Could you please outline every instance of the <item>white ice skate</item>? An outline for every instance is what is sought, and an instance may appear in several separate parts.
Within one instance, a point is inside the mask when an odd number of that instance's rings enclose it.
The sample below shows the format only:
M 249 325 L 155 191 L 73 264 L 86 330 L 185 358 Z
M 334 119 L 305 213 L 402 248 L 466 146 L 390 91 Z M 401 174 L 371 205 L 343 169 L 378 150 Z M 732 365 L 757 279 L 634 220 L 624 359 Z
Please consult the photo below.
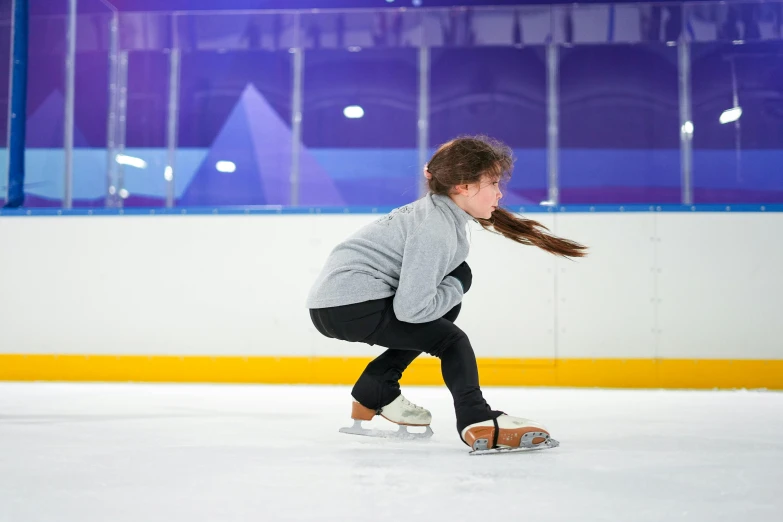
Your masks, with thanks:
M 430 425 L 432 417 L 429 411 L 412 403 L 400 395 L 391 403 L 376 411 L 365 407 L 357 401 L 353 401 L 351 418 L 355 421 L 353 426 L 342 428 L 338 431 L 343 433 L 379 437 L 407 439 L 423 439 L 430 438 L 433 434 Z M 378 414 L 390 422 L 400 425 L 397 431 L 389 430 L 369 429 L 362 427 L 362 421 L 371 421 Z M 424 432 L 412 432 L 408 430 L 408 426 L 415 427 L 425 427 Z
M 496 419 L 481 422 L 470 425 L 464 429 L 461 434 L 464 441 L 472 448 L 471 455 L 495 454 L 557 447 L 559 442 L 551 438 L 547 429 L 542 425 L 531 420 L 503 414 Z

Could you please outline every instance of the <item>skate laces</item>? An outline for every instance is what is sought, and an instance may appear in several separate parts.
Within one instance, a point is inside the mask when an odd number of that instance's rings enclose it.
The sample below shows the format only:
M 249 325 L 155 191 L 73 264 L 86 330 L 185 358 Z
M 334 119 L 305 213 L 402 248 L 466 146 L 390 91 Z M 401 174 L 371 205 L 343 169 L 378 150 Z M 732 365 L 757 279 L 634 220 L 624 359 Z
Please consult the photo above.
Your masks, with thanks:
M 408 400 L 403 396 L 401 401 L 404 406 L 407 406 L 419 411 L 426 412 L 425 408 L 419 406 L 413 403 Z

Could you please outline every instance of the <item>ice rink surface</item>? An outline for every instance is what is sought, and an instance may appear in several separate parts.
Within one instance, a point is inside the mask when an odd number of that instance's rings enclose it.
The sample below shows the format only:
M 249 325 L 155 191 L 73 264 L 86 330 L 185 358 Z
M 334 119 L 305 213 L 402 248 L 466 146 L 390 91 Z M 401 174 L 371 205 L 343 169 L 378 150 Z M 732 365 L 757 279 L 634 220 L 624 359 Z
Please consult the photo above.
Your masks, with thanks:
M 339 434 L 339 427 L 351 425 L 349 387 L 294 386 L 0 383 L 0 522 L 349 521 L 597 521 L 638 522 L 647 521 L 783 521 L 783 393 L 758 391 L 695 391 L 522 388 L 484 388 L 491 407 L 545 423 L 561 447 L 533 452 L 474 457 L 456 434 L 451 398 L 445 387 L 409 387 L 402 390 L 408 399 L 433 411 L 434 437 L 425 441 L 396 441 Z

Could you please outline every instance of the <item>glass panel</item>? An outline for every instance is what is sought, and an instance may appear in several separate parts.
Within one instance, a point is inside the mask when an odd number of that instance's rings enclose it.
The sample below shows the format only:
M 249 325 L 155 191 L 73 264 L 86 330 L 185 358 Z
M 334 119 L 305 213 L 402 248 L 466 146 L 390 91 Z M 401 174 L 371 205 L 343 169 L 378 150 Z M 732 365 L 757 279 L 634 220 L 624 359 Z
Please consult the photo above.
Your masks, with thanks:
M 177 166 L 175 181 L 177 204 L 182 206 L 203 205 L 233 205 L 286 204 L 290 201 L 291 137 L 290 123 L 291 115 L 292 56 L 288 51 L 230 50 L 225 52 L 209 51 L 186 51 L 182 55 Z
M 113 11 L 99 0 L 80 0 L 77 5 L 77 33 L 75 71 L 75 88 L 73 146 L 73 207 L 104 207 L 107 187 L 107 124 L 109 113 L 110 29 Z
M 289 205 L 296 196 L 301 205 L 397 206 L 417 198 L 421 176 L 418 153 L 419 45 L 429 48 L 429 150 L 459 134 L 486 134 L 510 144 L 517 157 L 515 174 L 505 191 L 505 205 L 533 205 L 547 198 L 547 87 L 546 44 L 554 42 L 559 49 L 559 178 L 562 203 L 679 203 L 681 198 L 677 40 L 692 39 L 693 175 L 695 202 L 782 202 L 783 116 L 779 107 L 783 92 L 783 3 L 778 2 L 572 4 L 507 7 L 468 7 L 291 12 L 169 13 L 122 12 L 120 16 L 119 48 L 128 52 L 124 155 L 139 161 L 123 166 L 125 206 L 164 206 L 166 201 L 170 49 L 181 48 L 178 129 L 174 186 L 176 205 Z M 63 199 L 66 23 L 67 1 L 33 2 L 28 80 L 25 206 L 60 206 Z M 108 142 L 111 3 L 100 0 L 78 1 L 74 146 L 74 206 L 103 207 L 107 191 Z M 8 68 L 4 68 L 0 85 L 0 187 L 7 177 L 7 130 Z M 298 162 L 292 162 L 296 127 L 292 123 L 295 64 L 302 63 L 302 119 Z M 10 63 L 10 2 L 0 7 L 0 63 Z M 295 47 L 304 49 L 299 63 Z
M 63 0 L 54 0 L 50 2 L 38 2 L 35 10 L 31 10 L 29 20 L 29 34 L 37 36 L 29 38 L 28 61 L 36 67 L 28 67 L 25 167 L 25 207 L 61 207 L 64 194 L 64 168 L 65 156 L 63 148 L 64 136 L 66 35 L 66 21 L 67 3 Z
M 722 41 L 726 42 L 739 41 L 769 40 L 774 39 L 779 40 L 783 37 L 781 27 L 783 20 L 783 3 L 778 1 L 772 2 L 750 2 L 742 3 L 736 2 L 694 3 L 687 5 L 687 27 L 690 37 L 695 41 Z
M 421 40 L 421 14 L 417 11 L 387 9 L 374 11 L 332 12 L 326 11 L 313 14 L 301 14 L 300 45 L 306 49 L 337 49 L 378 48 L 419 47 Z
M 677 203 L 681 201 L 677 48 L 663 44 L 584 45 L 561 49 L 560 78 L 559 167 L 561 203 Z
M 510 47 L 436 48 L 431 50 L 430 97 L 430 154 L 440 144 L 462 134 L 483 134 L 499 139 L 514 149 L 517 160 L 513 177 L 504 192 L 503 205 L 537 204 L 547 198 L 547 147 L 546 50 L 542 45 L 520 48 Z
M 167 51 L 150 51 L 141 50 L 128 52 L 127 108 L 124 155 L 130 158 L 129 164 L 115 167 L 122 168 L 122 184 L 120 196 L 124 201 L 124 206 L 143 206 L 158 207 L 165 206 L 167 190 L 166 169 L 168 162 L 167 135 L 170 59 L 171 53 Z M 184 159 L 175 163 L 178 177 L 182 168 L 183 179 L 189 179 L 188 173 L 192 173 L 194 166 L 187 163 Z
M 783 203 L 783 81 L 783 41 L 767 41 L 740 45 L 727 42 L 697 43 L 692 44 L 693 156 L 694 200 L 698 203 Z
M 283 51 L 295 46 L 296 26 L 296 15 L 289 13 L 260 13 L 256 12 L 203 14 L 196 12 L 182 15 L 174 15 L 174 20 L 158 21 L 158 25 L 164 25 L 164 29 L 152 33 L 160 35 L 154 40 L 140 37 L 129 43 L 134 48 L 156 48 L 171 47 L 168 36 L 170 23 L 176 28 L 173 36 L 178 47 L 186 51 L 207 50 L 220 51 L 237 50 L 256 51 L 260 50 L 273 51 Z M 143 35 L 151 13 L 140 13 L 135 16 L 128 16 L 125 23 L 137 28 L 139 33 Z
M 683 29 L 683 7 L 682 3 L 662 4 L 645 4 L 628 2 L 617 4 L 589 5 L 569 5 L 553 7 L 552 25 L 555 43 L 578 44 L 658 42 L 676 42 L 681 36 Z
M 176 27 L 175 15 L 161 11 L 151 12 L 121 11 L 119 18 L 119 45 L 121 49 L 129 51 L 140 50 L 157 50 L 172 49 L 176 36 Z
M 302 144 L 300 159 L 300 204 L 308 205 L 400 205 L 417 199 L 421 168 L 418 164 L 417 140 L 418 98 L 418 50 L 413 48 L 401 49 L 356 48 L 352 50 L 311 49 L 304 52 L 304 78 Z
M 425 17 L 425 40 L 428 46 L 439 47 L 516 46 L 547 43 L 551 38 L 551 6 L 542 5 L 540 6 L 522 6 L 511 8 L 483 7 L 479 8 L 467 7 L 457 7 L 427 11 Z

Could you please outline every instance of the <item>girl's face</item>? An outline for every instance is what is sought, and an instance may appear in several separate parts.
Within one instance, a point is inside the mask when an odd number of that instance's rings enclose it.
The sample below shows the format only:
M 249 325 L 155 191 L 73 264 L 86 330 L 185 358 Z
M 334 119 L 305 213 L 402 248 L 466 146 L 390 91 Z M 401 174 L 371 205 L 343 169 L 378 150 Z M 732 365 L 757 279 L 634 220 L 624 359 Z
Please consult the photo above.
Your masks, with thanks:
M 459 206 L 474 218 L 490 219 L 492 214 L 497 207 L 502 196 L 498 180 L 492 177 L 483 176 L 480 182 L 468 185 L 460 185 L 456 187 L 456 193 L 454 199 Z

